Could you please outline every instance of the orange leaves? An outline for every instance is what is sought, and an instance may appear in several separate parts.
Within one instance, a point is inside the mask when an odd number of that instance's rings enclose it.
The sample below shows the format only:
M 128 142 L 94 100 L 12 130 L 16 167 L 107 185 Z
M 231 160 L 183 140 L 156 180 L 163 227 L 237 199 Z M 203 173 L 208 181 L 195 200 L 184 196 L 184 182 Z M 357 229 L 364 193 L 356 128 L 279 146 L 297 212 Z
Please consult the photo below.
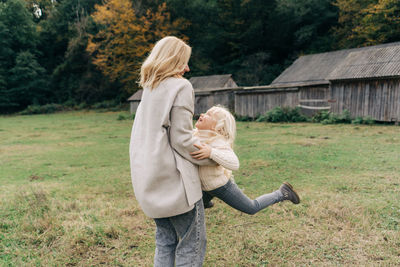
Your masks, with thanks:
M 96 11 L 92 14 L 93 20 L 99 25 L 99 31 L 94 35 L 90 35 L 87 50 L 92 56 L 93 63 L 107 76 L 112 80 L 117 80 L 123 83 L 127 92 L 131 93 L 137 88 L 136 81 L 138 80 L 141 64 L 150 50 L 155 42 L 167 35 L 179 35 L 179 31 L 184 28 L 186 24 L 175 21 L 172 22 L 165 3 L 159 6 L 157 11 L 147 10 L 145 16 L 140 17 L 136 15 L 130 0 L 107 0 L 104 5 L 96 5 Z
M 336 5 L 339 9 L 339 21 L 340 27 L 336 28 L 335 31 L 336 36 L 340 38 L 339 42 L 341 47 L 348 47 L 373 45 L 390 41 L 398 40 L 400 36 L 399 31 L 400 33 L 400 4 L 398 0 L 370 0 L 366 1 L 356 0 L 336 0 Z

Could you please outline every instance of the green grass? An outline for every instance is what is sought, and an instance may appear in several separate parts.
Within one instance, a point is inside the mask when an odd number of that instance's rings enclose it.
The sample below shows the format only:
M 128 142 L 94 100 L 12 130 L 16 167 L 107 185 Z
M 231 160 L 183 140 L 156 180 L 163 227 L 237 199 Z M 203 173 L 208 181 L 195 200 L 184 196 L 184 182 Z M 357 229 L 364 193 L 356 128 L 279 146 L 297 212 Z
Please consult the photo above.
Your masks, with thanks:
M 279 203 L 253 216 L 242 214 L 217 201 L 215 207 L 206 211 L 208 243 L 205 266 L 334 266 L 338 265 L 385 266 L 400 264 L 400 143 L 399 126 L 383 126 L 326 125 L 305 123 L 297 124 L 273 124 L 250 122 L 238 123 L 238 136 L 235 148 L 241 163 L 240 171 L 234 172 L 235 180 L 251 198 L 276 189 L 284 181 L 288 181 L 295 187 L 302 198 L 302 204 Z M 128 149 L 132 120 L 117 120 L 120 113 L 70 112 L 47 115 L 0 117 L 0 266 L 151 266 L 154 250 L 154 223 L 142 213 L 134 197 L 130 179 Z

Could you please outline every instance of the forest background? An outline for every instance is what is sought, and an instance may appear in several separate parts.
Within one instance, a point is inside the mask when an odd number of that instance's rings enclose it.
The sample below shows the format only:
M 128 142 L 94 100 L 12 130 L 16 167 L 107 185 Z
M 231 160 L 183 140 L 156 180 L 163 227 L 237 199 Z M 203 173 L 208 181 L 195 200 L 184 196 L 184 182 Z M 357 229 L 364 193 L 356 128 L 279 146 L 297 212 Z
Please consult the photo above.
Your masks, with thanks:
M 68 106 L 85 106 L 104 101 L 122 103 L 139 88 L 137 82 L 140 65 L 156 41 L 167 35 L 175 35 L 187 41 L 194 48 L 190 63 L 191 71 L 186 77 L 232 73 L 235 81 L 240 85 L 267 85 L 300 55 L 391 42 L 400 40 L 400 1 L 394 0 L 195 0 L 188 1 L 178 0 L 11 0 L 0 0 L 0 113 L 11 113 L 23 110 L 29 106 L 56 103 Z

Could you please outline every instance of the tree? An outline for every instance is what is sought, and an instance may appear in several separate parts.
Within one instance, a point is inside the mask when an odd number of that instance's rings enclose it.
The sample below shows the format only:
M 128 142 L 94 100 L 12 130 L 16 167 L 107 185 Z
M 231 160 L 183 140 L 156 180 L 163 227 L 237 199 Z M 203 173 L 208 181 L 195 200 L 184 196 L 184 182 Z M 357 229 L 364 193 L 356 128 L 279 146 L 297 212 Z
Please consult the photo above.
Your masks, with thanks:
M 333 42 L 331 28 L 336 25 L 338 17 L 338 8 L 331 4 L 331 0 L 305 0 L 301 1 L 291 0 L 278 0 L 276 12 L 277 17 L 274 19 L 277 29 L 285 38 L 279 42 L 289 49 L 297 53 L 315 53 L 328 51 L 332 49 Z
M 9 71 L 10 75 L 9 80 L 9 88 L 7 92 L 9 97 L 10 105 L 15 106 L 18 108 L 24 108 L 31 104 L 42 104 L 46 102 L 49 91 L 45 73 L 46 73 L 45 69 L 39 65 L 34 55 L 27 51 L 18 53 L 16 60 L 16 65 Z
M 159 6 L 156 12 L 153 12 L 149 9 L 144 16 L 139 17 L 135 12 L 129 0 L 109 0 L 103 5 L 96 5 L 96 11 L 91 15 L 99 28 L 98 33 L 90 35 L 87 50 L 93 55 L 93 63 L 107 76 L 114 81 L 119 81 L 125 85 L 125 92 L 132 93 L 137 87 L 136 83 L 139 74 L 140 66 L 145 57 L 151 49 L 154 42 L 167 35 L 179 35 L 179 23 L 170 20 L 170 16 L 166 9 L 165 3 Z
M 0 3 L 0 112 L 11 112 L 26 107 L 35 96 L 33 94 L 39 93 L 38 100 L 42 95 L 40 93 L 48 88 L 38 88 L 45 85 L 46 78 L 44 70 L 36 60 L 36 50 L 38 37 L 32 14 L 28 10 L 24 1 L 20 0 L 10 0 Z M 25 88 L 24 82 L 27 83 Z
M 396 0 L 380 0 L 375 4 L 371 4 L 366 8 L 362 12 L 362 17 L 359 25 L 354 28 L 354 34 L 359 36 L 362 41 L 363 41 L 362 45 L 374 45 L 387 42 L 398 41 L 400 40 L 400 2 Z
M 357 47 L 370 45 L 374 45 L 382 43 L 396 41 L 400 40 L 400 21 L 399 17 L 400 9 L 400 2 L 396 0 L 336 0 L 335 4 L 339 9 L 339 26 L 334 29 L 335 35 L 338 40 L 338 47 L 341 48 Z

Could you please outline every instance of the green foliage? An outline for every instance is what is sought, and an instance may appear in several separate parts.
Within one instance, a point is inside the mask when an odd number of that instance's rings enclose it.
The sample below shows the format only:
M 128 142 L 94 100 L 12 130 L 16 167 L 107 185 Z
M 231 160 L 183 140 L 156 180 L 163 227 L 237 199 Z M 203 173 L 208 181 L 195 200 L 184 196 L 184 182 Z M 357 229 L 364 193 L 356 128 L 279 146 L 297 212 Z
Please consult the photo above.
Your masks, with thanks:
M 297 107 L 293 108 L 287 107 L 275 107 L 275 108 L 269 111 L 264 115 L 259 116 L 257 119 L 258 122 L 303 122 L 308 121 L 308 120 L 305 116 L 300 113 L 300 109 Z
M 119 113 L 117 119 L 118 120 L 127 120 L 132 118 L 131 115 L 123 113 Z
M 120 104 L 113 100 L 104 100 L 106 101 L 99 102 L 92 105 L 91 108 L 96 109 L 108 109 L 117 107 Z
M 134 120 L 135 116 L 135 113 L 130 114 L 124 113 L 119 113 L 117 119 L 118 120 Z
M 41 105 L 31 105 L 19 113 L 19 114 L 24 115 L 45 114 L 48 114 L 57 112 L 58 111 L 64 111 L 65 109 L 66 108 L 62 105 L 58 104 L 51 103 L 53 104 L 48 104 L 40 106 Z
M 0 3 L 0 112 L 10 112 L 23 109 L 28 105 L 35 102 L 39 103 L 46 100 L 48 87 L 44 68 L 36 60 L 38 36 L 33 20 L 32 16 L 26 7 L 26 3 L 21 0 L 11 0 Z
M 267 85 L 300 55 L 327 51 L 336 48 L 356 47 L 400 40 L 398 14 L 400 10 L 400 2 L 393 0 L 276 0 L 272 1 L 258 0 L 200 0 L 186 1 L 183 5 L 181 0 L 151 1 L 129 1 L 135 11 L 127 17 L 115 16 L 121 23 L 108 32 L 107 39 L 97 38 L 92 39 L 93 43 L 99 43 L 121 52 L 116 54 L 105 52 L 102 59 L 103 67 L 108 68 L 111 61 L 120 66 L 114 76 L 115 82 L 103 74 L 93 63 L 100 55 L 98 51 L 88 55 L 87 50 L 89 36 L 97 36 L 108 24 L 93 22 L 95 5 L 102 6 L 107 2 L 100 0 L 71 0 L 67 1 L 31 0 L 9 0 L 0 2 L 0 112 L 14 112 L 33 104 L 74 102 L 92 104 L 113 98 L 122 103 L 136 87 L 136 75 L 140 60 L 144 58 L 153 43 L 167 32 L 180 36 L 187 36 L 189 44 L 194 48 L 190 62 L 192 71 L 188 76 L 232 73 L 238 85 Z M 128 37 L 137 31 L 147 41 L 143 43 Z M 33 17 L 33 3 L 42 10 L 42 17 Z M 329 115 L 324 123 L 335 123 L 344 119 Z M 127 25 L 126 21 L 133 21 L 132 25 Z M 138 20 L 130 20 L 136 15 Z M 129 49 L 129 57 L 124 57 Z M 106 15 L 111 10 L 104 10 Z M 127 76 L 131 79 L 126 82 Z
M 344 48 L 355 47 L 380 44 L 399 40 L 400 34 L 398 30 L 400 23 L 398 16 L 400 9 L 400 2 L 396 0 L 336 0 L 335 3 L 339 10 L 338 26 L 334 28 L 334 34 L 338 41 L 338 48 Z
M 248 116 L 243 116 L 235 114 L 234 115 L 234 116 L 237 122 L 238 121 L 243 121 L 241 122 L 249 121 L 253 121 L 254 119 Z
M 336 114 L 328 111 L 324 111 L 316 113 L 312 118 L 311 121 L 314 122 L 319 122 L 323 124 L 328 124 L 347 123 L 351 123 L 351 118 L 350 113 L 348 110 L 344 110 L 341 114 Z
M 375 121 L 372 117 L 368 116 L 366 117 L 357 117 L 353 120 L 350 122 L 353 124 L 360 124 L 371 125 L 375 123 Z
M 35 57 L 29 52 L 20 52 L 16 58 L 16 65 L 8 72 L 10 73 L 9 80 L 9 90 L 7 91 L 9 98 L 10 104 L 23 108 L 33 103 L 44 103 L 49 93 L 48 83 L 46 77 L 46 72 L 44 68 L 40 66 Z
M 323 121 L 329 119 L 330 113 L 329 111 L 320 111 L 322 112 L 317 112 L 311 119 L 312 122 L 318 122 L 318 123 Z

